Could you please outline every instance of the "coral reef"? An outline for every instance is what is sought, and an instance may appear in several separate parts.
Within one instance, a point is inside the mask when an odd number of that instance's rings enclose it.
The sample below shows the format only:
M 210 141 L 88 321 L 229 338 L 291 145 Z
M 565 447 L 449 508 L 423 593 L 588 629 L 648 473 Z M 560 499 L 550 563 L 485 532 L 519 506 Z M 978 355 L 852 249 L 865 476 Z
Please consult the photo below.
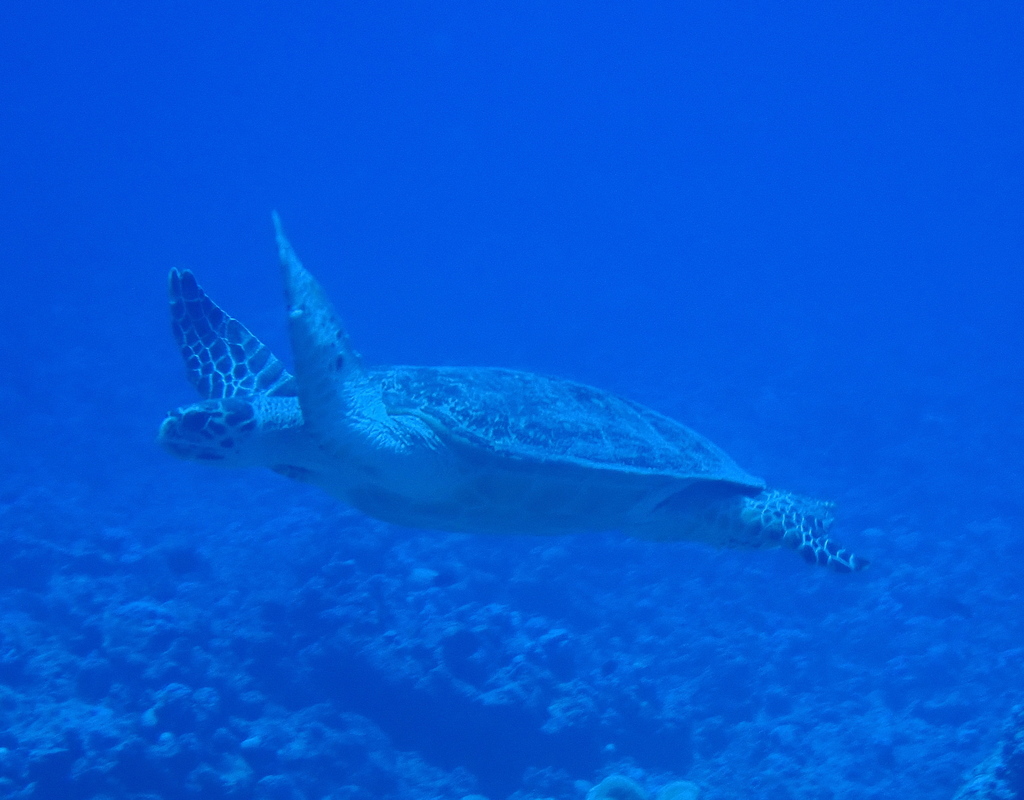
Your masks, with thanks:
M 969 769 L 993 749 L 1003 717 L 1023 682 L 1019 525 L 1011 518 L 976 521 L 935 504 L 941 475 L 900 487 L 899 508 L 936 509 L 929 517 L 899 515 L 876 499 L 846 497 L 844 525 L 871 545 L 877 568 L 852 580 L 816 574 L 781 554 L 717 552 L 688 543 L 649 543 L 612 535 L 563 539 L 489 538 L 410 531 L 373 523 L 302 487 L 269 474 L 188 469 L 139 447 L 153 420 L 103 399 L 88 417 L 135 425 L 132 443 L 92 424 L 58 427 L 85 414 L 78 398 L 67 409 L 48 410 L 41 418 L 75 443 L 59 462 L 38 446 L 39 427 L 4 431 L 0 478 L 0 800 L 64 800 L 182 798 L 461 798 L 474 793 L 496 800 L 583 800 L 595 779 L 624 774 L 652 798 L 683 778 L 699 786 L 701 800 L 948 799 Z M 944 446 L 958 454 L 976 446 L 960 433 Z M 837 488 L 806 486 L 808 491 L 841 499 Z M 966 471 L 958 470 L 956 501 L 962 501 Z
M 635 780 L 625 775 L 613 774 L 605 778 L 589 790 L 586 796 L 586 800 L 649 800 L 651 795 Z M 699 787 L 694 783 L 687 781 L 674 781 L 661 787 L 654 795 L 654 800 L 698 800 L 699 794 Z
M 1003 737 L 993 753 L 977 767 L 953 800 L 1022 800 L 1024 796 L 1024 706 L 1016 706 L 1012 711 L 1009 719 L 1004 727 Z

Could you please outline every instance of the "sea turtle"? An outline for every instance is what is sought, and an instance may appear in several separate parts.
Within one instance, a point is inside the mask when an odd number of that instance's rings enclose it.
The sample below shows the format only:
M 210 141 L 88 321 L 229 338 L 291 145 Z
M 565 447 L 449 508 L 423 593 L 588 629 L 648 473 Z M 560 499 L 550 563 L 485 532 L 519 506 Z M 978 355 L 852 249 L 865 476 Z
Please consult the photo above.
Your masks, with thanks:
M 183 354 L 189 378 L 205 400 L 170 413 L 160 427 L 159 440 L 173 455 L 229 466 L 264 466 L 288 477 L 314 484 L 372 517 L 407 526 L 464 532 L 550 534 L 619 530 L 648 539 L 697 540 L 721 546 L 751 548 L 785 545 L 795 548 L 810 562 L 856 572 L 868 563 L 828 539 L 832 504 L 768 488 L 707 439 L 680 423 L 630 400 L 575 382 L 507 369 L 415 366 L 371 367 L 362 364 L 322 287 L 300 262 L 274 216 L 286 292 L 290 338 L 295 362 L 294 377 L 258 338 L 209 299 L 190 271 L 170 271 L 172 329 Z

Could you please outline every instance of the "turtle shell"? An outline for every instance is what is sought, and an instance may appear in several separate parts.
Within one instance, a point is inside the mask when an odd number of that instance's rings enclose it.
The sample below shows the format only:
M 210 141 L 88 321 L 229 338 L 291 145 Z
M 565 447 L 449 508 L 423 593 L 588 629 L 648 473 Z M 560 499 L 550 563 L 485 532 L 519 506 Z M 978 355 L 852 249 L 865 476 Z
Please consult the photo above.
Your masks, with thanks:
M 761 489 L 765 482 L 743 471 L 726 453 L 698 433 L 676 421 L 642 405 L 586 385 L 519 371 L 495 368 L 419 367 L 402 366 L 372 371 L 380 382 L 383 400 L 389 414 L 419 417 L 445 440 L 474 449 L 482 455 L 546 464 L 564 463 L 586 468 L 693 480 L 722 481 L 750 489 Z

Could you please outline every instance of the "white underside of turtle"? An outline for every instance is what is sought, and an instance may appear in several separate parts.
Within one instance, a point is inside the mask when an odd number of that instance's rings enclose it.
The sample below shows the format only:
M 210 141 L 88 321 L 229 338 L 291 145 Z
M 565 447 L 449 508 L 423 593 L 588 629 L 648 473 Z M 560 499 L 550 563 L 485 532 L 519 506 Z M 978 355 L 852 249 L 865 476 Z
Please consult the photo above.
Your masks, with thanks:
M 208 299 L 190 271 L 171 270 L 170 281 L 171 324 L 191 382 L 205 399 L 170 413 L 160 427 L 159 440 L 174 455 L 225 466 L 260 466 L 319 487 L 370 516 L 401 525 L 459 532 L 549 535 L 616 530 L 650 539 L 700 541 L 723 547 L 757 548 L 784 545 L 797 549 L 808 561 L 848 572 L 860 570 L 868 563 L 830 541 L 831 504 L 768 488 L 707 439 L 678 422 L 632 401 L 575 382 L 507 369 L 440 367 L 367 367 L 362 364 L 323 289 L 296 257 L 275 216 L 295 368 L 294 377 L 252 333 Z

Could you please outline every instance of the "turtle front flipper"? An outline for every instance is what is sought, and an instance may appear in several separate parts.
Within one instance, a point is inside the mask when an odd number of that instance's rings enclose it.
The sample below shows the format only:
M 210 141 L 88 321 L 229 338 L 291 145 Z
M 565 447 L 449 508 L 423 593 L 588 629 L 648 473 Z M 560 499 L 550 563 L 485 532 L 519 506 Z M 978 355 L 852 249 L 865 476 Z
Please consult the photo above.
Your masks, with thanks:
M 277 396 L 294 396 L 296 392 L 294 379 L 269 349 L 244 326 L 217 306 L 200 287 L 191 271 L 172 269 L 169 276 L 169 289 L 172 330 L 185 362 L 188 378 L 203 398 L 209 400 L 256 395 Z
M 350 420 L 356 407 L 364 410 L 365 398 L 358 396 L 365 376 L 358 354 L 350 346 L 347 334 L 324 289 L 301 263 L 284 233 L 276 212 L 273 216 L 288 307 L 288 323 L 294 358 L 299 402 L 310 433 L 330 452 L 340 453 L 346 450 L 346 420 Z
M 741 500 L 740 519 L 745 526 L 756 531 L 758 535 L 797 550 L 809 563 L 827 566 L 841 572 L 854 572 L 865 568 L 870 562 L 835 544 L 827 535 L 833 520 L 832 503 L 804 497 L 781 491 L 768 489 L 752 497 L 745 497 Z

